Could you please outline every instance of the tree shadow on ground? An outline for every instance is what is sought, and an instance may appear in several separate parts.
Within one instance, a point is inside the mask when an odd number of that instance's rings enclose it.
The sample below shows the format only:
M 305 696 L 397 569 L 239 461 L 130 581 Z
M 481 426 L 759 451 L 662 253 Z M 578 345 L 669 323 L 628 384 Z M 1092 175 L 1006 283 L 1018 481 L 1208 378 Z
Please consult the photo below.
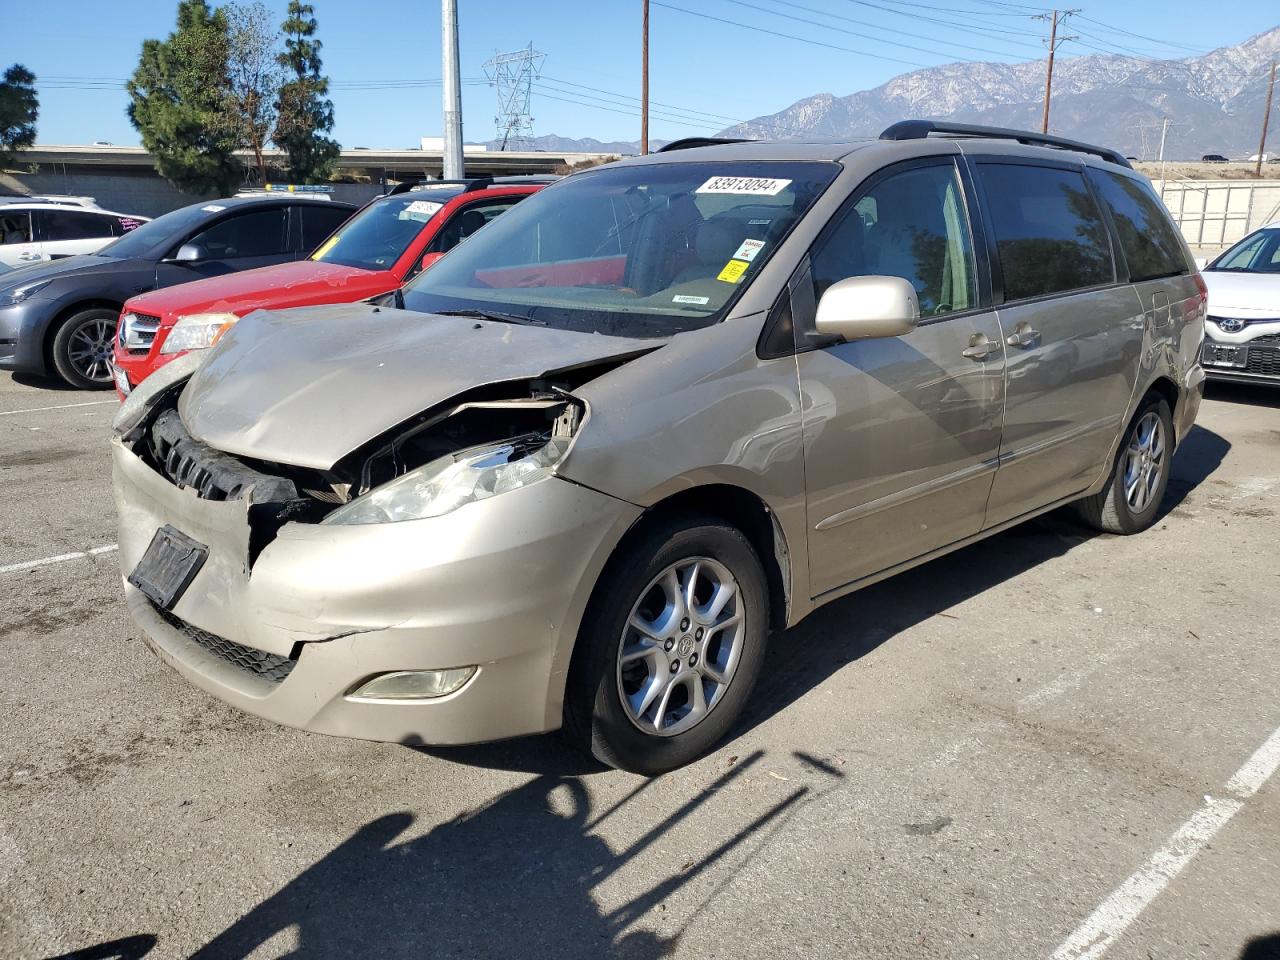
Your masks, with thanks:
M 641 781 L 628 795 L 605 809 L 594 810 L 582 780 L 542 774 L 467 814 L 420 835 L 413 835 L 414 816 L 404 811 L 375 819 L 192 954 L 199 960 L 246 957 L 273 938 L 273 951 L 289 940 L 297 944 L 288 957 L 577 958 L 617 957 L 644 960 L 670 955 L 682 932 L 635 929 L 635 921 L 664 903 L 754 837 L 763 843 L 811 790 L 802 785 L 727 835 L 713 850 L 683 864 L 674 861 L 646 890 L 611 908 L 603 906 L 596 892 L 629 864 L 646 854 L 642 875 L 653 876 L 655 864 L 671 859 L 651 856 L 669 832 L 758 763 L 763 754 L 749 755 L 671 815 L 658 818 L 649 831 L 618 851 L 596 832 L 601 823 L 629 804 L 638 802 L 656 780 Z M 828 784 L 839 782 L 840 772 L 817 766 Z

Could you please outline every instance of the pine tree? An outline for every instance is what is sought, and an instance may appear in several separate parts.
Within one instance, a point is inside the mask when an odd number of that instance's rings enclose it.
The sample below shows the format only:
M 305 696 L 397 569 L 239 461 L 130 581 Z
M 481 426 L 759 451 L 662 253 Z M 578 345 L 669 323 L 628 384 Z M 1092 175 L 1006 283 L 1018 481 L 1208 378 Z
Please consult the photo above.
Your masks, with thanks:
M 317 25 L 312 4 L 291 0 L 282 28 L 286 36 L 285 51 L 278 56 L 288 78 L 280 89 L 277 104 L 277 116 L 273 140 L 285 153 L 292 182 L 306 183 L 327 179 L 339 154 L 339 145 L 325 135 L 332 129 L 334 121 L 333 104 L 327 97 L 329 80 L 321 74 L 320 41 L 313 39 Z
M 38 117 L 38 99 L 34 85 L 36 77 L 21 64 L 15 64 L 6 70 L 0 82 L 0 167 L 12 161 L 17 148 L 31 146 L 35 143 L 36 129 L 35 124 Z
M 206 0 L 180 0 L 177 10 L 177 28 L 166 41 L 144 40 L 139 65 L 126 86 L 131 98 L 127 115 L 155 160 L 159 173 L 180 189 L 200 193 L 230 194 L 243 181 L 244 166 L 234 153 L 237 143 L 236 131 L 226 120 L 230 89 L 228 73 L 229 40 L 227 18 L 222 10 L 211 11 Z

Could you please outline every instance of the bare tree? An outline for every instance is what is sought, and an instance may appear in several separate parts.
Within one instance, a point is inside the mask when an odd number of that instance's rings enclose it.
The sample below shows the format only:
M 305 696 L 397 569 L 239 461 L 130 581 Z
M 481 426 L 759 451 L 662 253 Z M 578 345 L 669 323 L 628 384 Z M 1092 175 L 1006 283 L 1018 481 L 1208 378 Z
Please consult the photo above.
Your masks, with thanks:
M 228 27 L 228 73 L 230 89 L 227 118 L 241 147 L 252 151 L 259 182 L 265 181 L 267 176 L 263 150 L 272 135 L 276 123 L 278 94 L 284 79 L 278 60 L 280 49 L 280 33 L 270 13 L 260 1 L 249 4 L 231 4 L 226 8 Z

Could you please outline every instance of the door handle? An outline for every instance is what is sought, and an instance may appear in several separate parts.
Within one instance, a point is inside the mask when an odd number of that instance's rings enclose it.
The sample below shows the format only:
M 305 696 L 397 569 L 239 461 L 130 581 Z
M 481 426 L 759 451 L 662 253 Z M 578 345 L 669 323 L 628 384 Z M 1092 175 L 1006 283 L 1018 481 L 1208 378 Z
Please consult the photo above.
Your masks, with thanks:
M 39 254 L 35 253 L 24 253 L 19 255 L 18 259 L 25 261 L 39 261 L 41 258 Z
M 1040 343 L 1040 332 L 1032 329 L 1027 324 L 1023 323 L 1017 326 L 1012 334 L 1006 338 L 1006 342 L 1009 346 L 1024 349 L 1036 346 Z
M 962 356 L 977 361 L 985 360 L 998 346 L 998 342 L 987 338 L 984 334 L 976 334 L 971 338 L 970 345 L 962 351 Z

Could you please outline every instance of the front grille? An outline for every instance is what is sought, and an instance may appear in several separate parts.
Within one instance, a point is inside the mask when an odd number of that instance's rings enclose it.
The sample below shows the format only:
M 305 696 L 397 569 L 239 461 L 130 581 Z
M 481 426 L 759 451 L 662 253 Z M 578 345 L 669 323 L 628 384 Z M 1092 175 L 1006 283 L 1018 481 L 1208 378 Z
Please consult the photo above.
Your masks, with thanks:
M 1260 336 L 1248 341 L 1249 345 L 1268 344 L 1273 344 L 1280 345 L 1280 333 L 1274 334 L 1267 334 Z
M 242 645 L 203 630 L 188 623 L 172 613 L 152 604 L 152 608 L 168 624 L 189 640 L 233 666 L 274 683 L 283 682 L 289 675 L 297 661 L 291 658 L 272 654 Z
M 1272 348 L 1259 348 L 1254 345 L 1259 341 L 1252 341 L 1249 346 L 1245 371 L 1251 373 L 1280 376 L 1280 349 Z
M 121 348 L 132 354 L 146 354 L 150 349 L 160 325 L 160 317 L 130 312 L 125 314 L 120 325 L 118 341 Z
M 222 501 L 238 499 L 247 488 L 252 490 L 252 501 L 256 503 L 271 501 L 287 502 L 298 499 L 297 487 L 291 480 L 267 475 L 251 468 L 236 458 L 207 446 L 190 435 L 176 410 L 170 408 L 159 415 L 150 429 L 148 440 L 151 454 L 163 474 L 177 486 L 193 488 L 202 499 Z

